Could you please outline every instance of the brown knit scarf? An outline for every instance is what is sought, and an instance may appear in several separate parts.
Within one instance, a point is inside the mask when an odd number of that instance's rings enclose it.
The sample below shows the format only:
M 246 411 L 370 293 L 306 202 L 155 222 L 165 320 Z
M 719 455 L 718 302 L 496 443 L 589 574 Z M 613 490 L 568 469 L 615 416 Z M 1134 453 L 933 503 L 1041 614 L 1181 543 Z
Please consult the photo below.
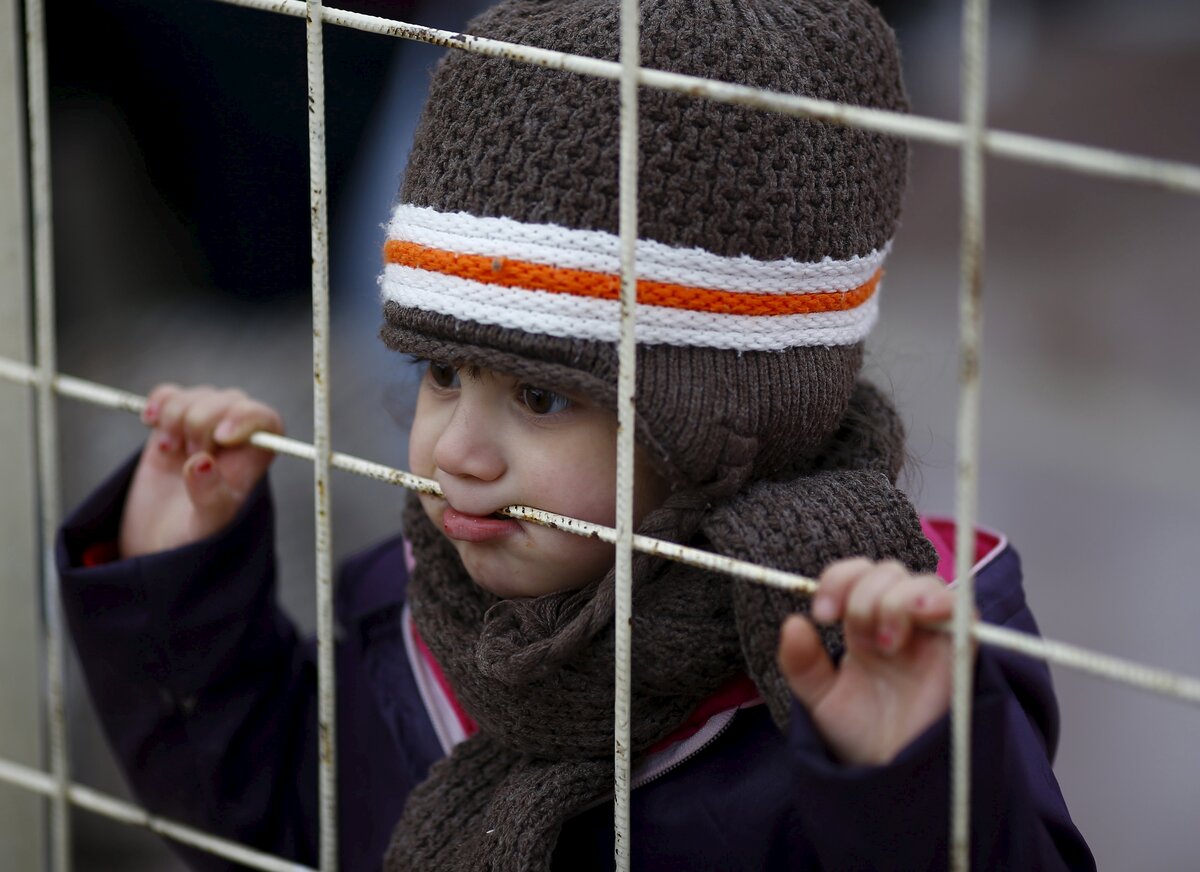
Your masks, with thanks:
M 587 588 L 528 599 L 501 600 L 473 584 L 450 544 L 431 524 L 413 498 L 406 508 L 406 527 L 417 561 L 408 593 L 416 625 L 480 730 L 431 769 L 428 779 L 412 792 L 386 857 L 386 870 L 548 870 L 563 821 L 612 793 L 613 627 L 613 573 Z M 791 481 L 723 482 L 674 495 L 644 519 L 640 532 L 813 576 L 834 559 L 848 556 L 895 557 L 915 570 L 930 570 L 937 561 L 910 503 L 893 485 L 902 459 L 903 439 L 893 408 L 872 387 L 859 385 L 843 425 L 814 465 Z M 785 614 L 807 610 L 807 599 L 639 554 L 634 559 L 632 746 L 640 753 L 670 733 L 708 696 L 733 677 L 747 671 L 765 697 L 776 723 L 785 727 L 791 697 L 774 661 L 779 628 Z M 841 641 L 831 632 L 825 642 L 835 651 Z

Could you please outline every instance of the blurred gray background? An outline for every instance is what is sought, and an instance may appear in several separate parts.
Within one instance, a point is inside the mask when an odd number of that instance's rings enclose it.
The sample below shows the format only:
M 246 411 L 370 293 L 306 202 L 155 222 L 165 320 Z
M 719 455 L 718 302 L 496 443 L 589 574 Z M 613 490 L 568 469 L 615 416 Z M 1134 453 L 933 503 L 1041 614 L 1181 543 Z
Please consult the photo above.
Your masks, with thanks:
M 1200 198 L 992 159 L 988 164 L 981 522 L 1008 534 L 1024 557 L 1027 589 L 1046 636 L 1200 675 L 1200 582 L 1192 552 L 1200 526 L 1200 346 L 1195 337 L 1200 305 L 1193 253 L 1200 229 Z M 152 172 L 163 158 L 149 155 L 132 115 L 84 88 L 57 90 L 52 131 L 61 371 L 140 393 L 162 380 L 238 385 L 282 409 L 292 436 L 310 438 L 310 319 L 305 276 L 284 287 L 238 282 L 236 269 L 219 270 L 178 200 Z M 1193 163 L 1200 162 L 1200 5 L 1188 0 L 1009 0 L 992 4 L 989 125 Z M 381 231 L 436 50 L 410 44 L 395 49 L 379 36 L 345 35 L 343 55 L 381 57 L 342 169 L 335 178 L 332 369 L 334 449 L 395 465 L 405 465 L 406 365 L 380 347 L 375 282 Z M 1193 708 L 1056 669 L 1064 726 L 1056 769 L 1071 810 L 1103 869 L 1190 870 L 1200 867 L 1193 831 L 1200 792 L 1200 758 L 1192 751 L 1200 716 Z M 953 150 L 917 144 L 905 220 L 887 274 L 881 323 L 870 344 L 868 375 L 892 391 L 907 423 L 913 458 L 907 487 L 926 513 L 953 513 L 959 159 Z M 958 3 L 947 0 L 886 6 L 901 37 L 914 112 L 949 118 L 958 115 Z M 145 433 L 133 417 L 61 401 L 64 509 L 74 505 L 138 445 Z M 283 604 L 302 626 L 313 625 L 310 469 L 281 457 L 272 472 L 279 513 Z M 176 870 L 179 862 L 154 836 L 75 812 L 77 869 Z M 383 485 L 334 473 L 334 551 L 345 555 L 396 529 L 402 494 Z M 74 776 L 87 784 L 125 795 L 73 667 L 69 711 Z M 394 15 L 457 28 L 472 4 L 396 4 Z M 278 204 L 260 197 L 240 205 L 253 224 L 274 222 Z M 354 83 L 334 83 L 328 96 L 332 126 L 343 102 L 362 96 Z M 303 63 L 302 24 L 279 23 Z M 306 232 L 293 245 L 307 252 Z

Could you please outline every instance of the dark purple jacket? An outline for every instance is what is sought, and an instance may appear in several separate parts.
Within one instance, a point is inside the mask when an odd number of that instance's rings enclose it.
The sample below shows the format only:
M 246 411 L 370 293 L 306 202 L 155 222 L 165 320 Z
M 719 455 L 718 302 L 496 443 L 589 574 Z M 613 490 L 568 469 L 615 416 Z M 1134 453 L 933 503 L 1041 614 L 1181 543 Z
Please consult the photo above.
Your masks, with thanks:
M 272 509 L 266 487 L 259 488 L 230 527 L 209 539 L 175 551 L 85 568 L 81 556 L 94 543 L 114 541 L 133 465 L 127 465 L 96 491 L 65 523 L 58 541 L 63 603 L 89 688 L 114 751 L 140 801 L 154 812 L 268 851 L 312 863 L 316 855 L 316 674 L 313 643 L 301 640 L 275 600 Z M 790 736 L 780 735 L 762 704 L 727 712 L 707 724 L 708 733 L 657 756 L 654 771 L 632 794 L 632 866 L 640 870 L 913 870 L 945 867 L 948 824 L 948 721 L 939 721 L 885 767 L 846 767 L 832 760 L 802 706 L 794 706 Z M 410 791 L 446 751 L 434 725 L 437 718 L 405 643 L 404 595 L 407 577 L 402 541 L 394 537 L 346 562 L 336 587 L 339 804 L 341 870 L 376 870 Z M 987 648 L 978 657 L 972 792 L 972 869 L 1094 869 L 1090 853 L 1069 817 L 1050 767 L 1058 729 L 1057 710 L 1045 664 Z M 1021 588 L 1018 557 L 1006 544 L 996 549 L 977 575 L 978 605 L 985 621 L 1036 631 Z M 612 801 L 570 819 L 562 830 L 553 864 L 559 870 L 612 869 Z M 226 861 L 181 849 L 197 869 L 228 869 Z

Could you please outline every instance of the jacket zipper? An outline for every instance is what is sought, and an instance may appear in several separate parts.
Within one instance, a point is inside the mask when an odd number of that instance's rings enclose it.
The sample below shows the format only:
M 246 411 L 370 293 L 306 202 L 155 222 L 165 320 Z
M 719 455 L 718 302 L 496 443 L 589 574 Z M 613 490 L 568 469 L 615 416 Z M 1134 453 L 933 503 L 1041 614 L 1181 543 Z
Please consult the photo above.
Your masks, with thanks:
M 710 736 L 703 741 L 700 745 L 690 751 L 686 755 L 648 776 L 632 780 L 631 789 L 638 789 L 662 777 L 678 768 L 689 761 L 716 742 L 730 727 L 741 708 L 734 710 L 733 714 Z

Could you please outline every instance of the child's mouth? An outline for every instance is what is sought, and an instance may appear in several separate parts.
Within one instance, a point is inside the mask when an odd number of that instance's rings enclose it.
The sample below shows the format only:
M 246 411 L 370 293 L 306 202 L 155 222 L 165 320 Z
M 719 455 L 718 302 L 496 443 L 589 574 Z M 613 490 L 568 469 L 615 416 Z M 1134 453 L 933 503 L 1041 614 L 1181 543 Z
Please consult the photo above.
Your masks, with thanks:
M 474 542 L 482 542 L 506 537 L 520 531 L 520 525 L 516 520 L 502 516 L 498 512 L 484 516 L 467 514 L 447 505 L 443 513 L 442 527 L 447 536 L 456 540 Z

